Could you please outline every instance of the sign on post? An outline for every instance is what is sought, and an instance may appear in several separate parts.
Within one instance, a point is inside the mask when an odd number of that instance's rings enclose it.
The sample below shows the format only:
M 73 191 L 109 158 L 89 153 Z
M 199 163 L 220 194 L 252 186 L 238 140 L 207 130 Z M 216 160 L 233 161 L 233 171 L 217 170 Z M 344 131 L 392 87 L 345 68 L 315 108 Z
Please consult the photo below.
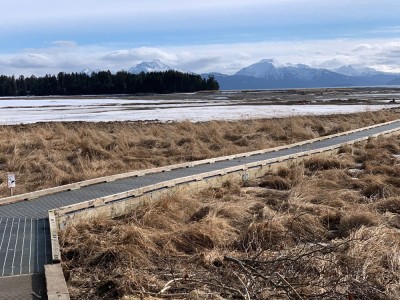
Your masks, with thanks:
M 8 181 L 8 188 L 10 189 L 10 193 L 12 197 L 13 195 L 13 188 L 17 187 L 16 186 L 16 183 L 15 174 L 11 173 L 12 174 L 8 174 L 8 178 L 7 183 Z

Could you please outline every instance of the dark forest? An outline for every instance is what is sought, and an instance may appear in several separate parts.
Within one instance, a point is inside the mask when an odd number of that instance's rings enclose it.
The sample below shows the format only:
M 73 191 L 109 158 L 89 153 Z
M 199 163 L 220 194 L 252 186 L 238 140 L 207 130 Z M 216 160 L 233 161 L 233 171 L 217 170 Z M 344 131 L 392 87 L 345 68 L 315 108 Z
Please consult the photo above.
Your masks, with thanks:
M 219 90 L 219 83 L 212 76 L 207 79 L 197 75 L 175 71 L 155 72 L 135 74 L 131 74 L 125 71 L 120 71 L 114 74 L 109 71 L 98 71 L 89 75 L 84 73 L 66 73 L 60 72 L 57 76 L 53 75 L 48 75 L 41 77 L 32 76 L 28 77 L 20 76 L 16 78 L 13 76 L 0 76 L 0 96 L 36 96 L 59 95 L 88 95 L 111 94 L 161 93 L 159 94 L 182 92 L 193 92 L 203 90 Z

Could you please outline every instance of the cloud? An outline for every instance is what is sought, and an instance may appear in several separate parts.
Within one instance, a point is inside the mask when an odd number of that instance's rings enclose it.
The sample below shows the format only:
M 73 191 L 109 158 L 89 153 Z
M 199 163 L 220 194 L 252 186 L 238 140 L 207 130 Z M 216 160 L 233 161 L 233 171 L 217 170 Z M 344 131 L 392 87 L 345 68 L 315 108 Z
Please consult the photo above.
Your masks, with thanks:
M 378 53 L 374 56 L 373 61 L 375 68 L 379 69 L 383 71 L 392 72 L 399 72 L 400 70 L 400 48 L 399 46 L 395 47 L 384 48 Z
M 330 69 L 333 69 L 343 65 L 347 65 L 351 64 L 345 59 L 336 57 L 323 61 L 322 63 L 318 64 L 318 67 Z
M 129 51 L 131 50 L 118 50 L 114 52 L 113 52 L 102 57 L 103 60 L 108 61 L 118 62 L 123 61 L 130 60 L 134 60 L 137 58 Z
M 113 52 L 106 55 L 101 58 L 102 60 L 111 62 L 118 63 L 122 62 L 127 63 L 146 60 L 158 59 L 166 61 L 176 60 L 176 56 L 160 49 L 156 48 L 140 47 L 141 48 L 118 50 Z
M 400 58 L 400 49 L 398 50 L 391 50 L 386 52 L 382 52 L 380 58 L 384 58 L 388 59 L 388 58 L 397 60 L 397 62 Z
M 64 48 L 77 48 L 78 46 L 78 44 L 74 41 L 55 41 L 51 43 L 53 45 L 57 47 Z
M 39 69 L 43 68 L 47 68 L 51 67 L 52 63 L 51 59 L 44 55 L 35 53 L 27 53 L 25 54 L 20 54 L 12 57 L 8 59 L 6 57 L 5 59 L 1 59 L 0 63 L 2 66 L 16 68 L 35 68 Z
M 82 46 L 72 41 L 60 41 L 53 43 L 49 43 L 50 47 L 25 50 L 17 53 L 0 54 L 0 64 L 2 68 L 2 73 L 9 75 L 31 75 L 56 74 L 61 71 L 66 72 L 78 72 L 86 68 L 116 71 L 129 68 L 143 61 L 158 59 L 175 68 L 199 73 L 214 72 L 233 74 L 240 69 L 265 58 L 274 58 L 281 64 L 306 64 L 316 67 L 334 68 L 347 64 L 363 65 L 384 70 L 396 70 L 400 68 L 400 39 L 360 39 L 356 40 L 344 39 L 331 39 L 329 40 L 277 41 L 268 41 L 249 43 L 230 43 L 151 47 L 124 48 L 117 45 L 87 46 Z
M 376 49 L 376 47 L 370 44 L 361 44 L 359 45 L 358 45 L 354 48 L 351 50 L 354 52 L 358 52 L 368 50 L 372 50 Z
M 223 58 L 220 56 L 215 56 L 213 57 L 202 57 L 190 59 L 188 59 L 180 63 L 179 64 L 179 68 L 183 70 L 196 70 L 197 73 L 201 73 L 208 72 L 213 68 L 219 64 L 224 62 Z

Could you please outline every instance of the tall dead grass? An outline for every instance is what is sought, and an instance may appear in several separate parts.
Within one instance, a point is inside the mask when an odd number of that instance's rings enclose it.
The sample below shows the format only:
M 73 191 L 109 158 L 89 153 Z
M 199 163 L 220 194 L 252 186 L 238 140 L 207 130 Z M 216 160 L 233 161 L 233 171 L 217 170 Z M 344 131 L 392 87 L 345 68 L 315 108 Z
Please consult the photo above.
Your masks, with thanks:
M 92 123 L 79 122 L 67 123 L 48 123 L 8 126 L 0 126 L 0 196 L 6 196 L 8 192 L 5 181 L 6 173 L 13 172 L 17 174 L 17 186 L 15 193 L 22 193 L 97 177 L 140 169 L 156 167 L 177 163 L 251 151 L 281 145 L 397 119 L 400 115 L 394 110 L 342 115 L 295 117 L 280 119 L 246 120 L 230 122 L 226 121 L 216 121 L 193 123 L 188 121 L 173 123 L 128 122 Z M 390 151 L 396 151 L 395 147 Z
M 372 140 L 367 144 L 354 145 L 354 157 L 345 151 L 335 157 L 316 156 L 298 165 L 293 165 L 243 185 L 228 181 L 220 187 L 209 188 L 192 195 L 177 194 L 155 203 L 139 207 L 128 215 L 113 219 L 99 218 L 68 227 L 61 235 L 63 264 L 73 299 L 143 299 L 165 298 L 186 299 L 400 299 L 400 246 L 399 187 L 388 180 L 390 173 L 377 173 L 368 168 L 379 156 L 373 149 L 380 149 L 382 157 L 381 166 L 393 168 L 398 165 L 393 149 L 400 144 L 400 136 Z M 346 169 L 356 167 L 364 168 L 359 176 L 351 177 Z M 390 195 L 380 191 L 383 181 Z M 357 164 L 358 156 L 363 155 L 363 165 Z

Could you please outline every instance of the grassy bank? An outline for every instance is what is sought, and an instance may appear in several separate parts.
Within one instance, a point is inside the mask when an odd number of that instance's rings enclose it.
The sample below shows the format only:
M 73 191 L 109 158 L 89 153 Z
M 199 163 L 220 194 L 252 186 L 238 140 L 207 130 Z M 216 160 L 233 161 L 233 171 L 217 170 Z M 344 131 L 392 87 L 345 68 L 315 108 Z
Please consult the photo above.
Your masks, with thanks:
M 342 147 L 339 155 L 330 157 L 313 157 L 298 165 L 294 165 L 245 184 L 226 182 L 221 188 L 211 188 L 192 195 L 178 195 L 164 199 L 155 204 L 144 206 L 123 217 L 113 220 L 100 218 L 69 227 L 60 237 L 65 272 L 73 299 L 155 299 L 159 298 L 184 299 L 400 299 L 400 161 L 396 155 L 400 152 L 400 136 L 376 139 L 353 147 Z
M 0 198 L 8 195 L 6 173 L 15 171 L 17 178 L 17 194 L 103 176 L 134 170 L 161 166 L 266 148 L 313 138 L 400 118 L 397 110 L 383 111 L 343 115 L 294 117 L 281 119 L 247 120 L 230 122 L 226 121 L 216 121 L 196 123 L 187 122 L 167 123 L 124 122 L 94 123 L 75 122 L 71 123 L 48 123 L 8 126 L 0 126 Z

